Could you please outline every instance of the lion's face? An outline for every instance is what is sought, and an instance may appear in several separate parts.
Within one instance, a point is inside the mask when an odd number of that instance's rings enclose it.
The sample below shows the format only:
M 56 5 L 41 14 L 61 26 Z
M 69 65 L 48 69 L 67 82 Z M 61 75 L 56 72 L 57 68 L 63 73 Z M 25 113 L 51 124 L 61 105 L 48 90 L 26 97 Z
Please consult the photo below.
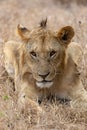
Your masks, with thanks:
M 61 65 L 63 56 L 64 54 L 64 47 L 63 49 L 61 45 L 60 45 L 55 37 L 51 37 L 49 40 L 49 36 L 45 36 L 47 37 L 45 38 L 43 43 L 42 38 L 39 38 L 37 41 L 37 38 L 33 40 L 34 39 L 30 39 L 26 45 L 25 48 L 26 48 L 27 62 L 31 70 L 31 72 L 33 75 L 33 77 L 36 81 L 37 86 L 42 87 L 46 86 L 49 87 L 53 84 L 53 79 L 54 81 L 56 74 L 61 70 L 57 70 L 57 68 Z
M 29 67 L 34 79 L 35 79 L 37 87 L 43 88 L 46 87 L 48 88 L 52 86 L 54 83 L 56 75 L 60 73 L 64 66 L 66 53 L 66 48 L 70 41 L 74 34 L 73 29 L 71 27 L 67 26 L 60 30 L 57 34 L 52 32 L 48 30 L 43 27 L 39 27 L 39 28 L 32 30 L 34 31 L 30 31 L 27 29 L 22 27 L 18 27 L 19 34 L 21 34 L 21 36 L 25 42 L 24 47 L 24 51 L 26 59 L 26 63 L 27 63 Z M 71 36 L 72 33 L 72 37 Z

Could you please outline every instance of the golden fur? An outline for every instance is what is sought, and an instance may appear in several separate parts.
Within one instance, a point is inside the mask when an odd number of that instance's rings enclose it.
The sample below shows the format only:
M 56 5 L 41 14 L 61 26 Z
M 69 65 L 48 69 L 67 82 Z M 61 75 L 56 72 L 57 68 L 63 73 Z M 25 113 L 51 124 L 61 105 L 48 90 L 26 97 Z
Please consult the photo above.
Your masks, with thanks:
M 29 97 L 29 99 L 33 98 L 37 98 L 40 102 L 44 97 L 55 96 L 58 98 L 69 99 L 71 99 L 72 105 L 72 106 L 79 107 L 87 108 L 87 93 L 82 84 L 81 81 L 78 69 L 78 61 L 82 56 L 82 50 L 80 46 L 76 43 L 71 42 L 72 39 L 74 35 L 74 31 L 72 27 L 68 26 L 64 27 L 57 32 L 54 32 L 50 30 L 46 27 L 46 21 L 41 21 L 40 26 L 30 31 L 26 28 L 19 25 L 18 26 L 18 33 L 20 36 L 23 42 L 22 43 L 18 43 L 14 41 L 9 41 L 5 44 L 4 48 L 5 60 L 5 67 L 8 73 L 10 74 L 10 69 L 13 73 L 12 77 L 15 78 L 16 86 L 16 88 L 19 93 L 19 98 L 22 98 Z M 20 84 L 18 84 L 17 80 L 19 80 Z M 20 77 L 19 79 L 17 78 Z

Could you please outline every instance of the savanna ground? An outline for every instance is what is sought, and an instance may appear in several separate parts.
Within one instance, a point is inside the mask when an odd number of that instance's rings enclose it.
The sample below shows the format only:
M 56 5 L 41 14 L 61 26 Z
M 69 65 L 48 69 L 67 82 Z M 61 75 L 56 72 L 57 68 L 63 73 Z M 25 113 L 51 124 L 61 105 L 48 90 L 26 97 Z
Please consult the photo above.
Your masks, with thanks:
M 4 59 L 2 50 L 4 43 L 3 41 L 11 40 L 15 40 L 20 41 L 20 40 L 16 34 L 15 35 L 16 26 L 20 23 L 26 26 L 31 29 L 33 28 L 31 27 L 38 26 L 39 21 L 47 17 L 48 19 L 48 27 L 49 25 L 51 29 L 57 30 L 56 31 L 60 28 L 67 25 L 72 25 L 75 30 L 75 36 L 72 41 L 79 42 L 77 43 L 82 45 L 83 51 L 84 56 L 81 63 L 79 67 L 81 71 L 81 77 L 85 88 L 87 89 L 87 57 L 87 25 L 87 4 L 86 0 L 72 0 L 72 3 L 68 0 L 46 0 L 48 1 L 40 0 L 0 0 L 0 130 L 87 130 L 87 111 L 82 111 L 80 108 L 78 109 L 71 108 L 69 105 L 63 104 L 56 102 L 51 103 L 46 101 L 45 101 L 41 104 L 41 108 L 42 108 L 44 112 L 40 113 L 40 115 L 31 110 L 30 113 L 25 112 L 21 113 L 20 110 L 17 105 L 17 96 L 13 88 L 13 83 L 9 78 L 4 69 L 4 64 L 3 59 Z

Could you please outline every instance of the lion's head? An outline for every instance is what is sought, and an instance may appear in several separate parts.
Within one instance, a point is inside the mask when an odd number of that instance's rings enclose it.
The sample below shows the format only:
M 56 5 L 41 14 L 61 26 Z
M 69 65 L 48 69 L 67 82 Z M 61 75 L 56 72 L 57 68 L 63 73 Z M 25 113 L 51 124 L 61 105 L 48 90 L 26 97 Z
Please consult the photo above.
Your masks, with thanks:
M 43 88 L 47 87 L 51 87 L 54 83 L 55 78 L 58 73 L 61 73 L 61 70 L 63 70 L 65 65 L 66 53 L 66 49 L 67 47 L 74 35 L 74 31 L 72 27 L 70 26 L 68 26 L 64 27 L 57 32 L 54 32 L 48 29 L 46 25 L 47 21 L 48 20 L 43 20 L 42 22 L 41 20 L 40 26 L 31 31 L 26 28 L 19 25 L 18 26 L 18 33 L 21 37 L 23 41 L 23 44 L 22 51 L 24 55 L 26 60 L 24 61 L 24 65 L 26 62 L 29 67 L 30 74 L 31 72 L 32 74 L 34 79 L 35 79 L 37 87 Z

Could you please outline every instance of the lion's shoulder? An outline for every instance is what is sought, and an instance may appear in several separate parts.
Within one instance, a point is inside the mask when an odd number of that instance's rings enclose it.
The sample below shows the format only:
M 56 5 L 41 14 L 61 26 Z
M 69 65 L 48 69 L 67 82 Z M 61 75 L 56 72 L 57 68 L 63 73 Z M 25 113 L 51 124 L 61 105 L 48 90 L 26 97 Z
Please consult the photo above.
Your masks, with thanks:
M 78 65 L 82 60 L 83 56 L 83 52 L 82 47 L 79 43 L 73 42 L 71 42 L 71 45 L 70 43 L 67 49 L 67 52 L 72 58 L 76 65 L 77 64 Z
M 20 42 L 12 41 L 9 41 L 5 42 L 3 47 L 4 59 L 5 68 L 9 75 L 10 75 L 13 79 L 14 75 L 16 68 L 17 70 L 18 62 L 19 48 L 21 44 Z

